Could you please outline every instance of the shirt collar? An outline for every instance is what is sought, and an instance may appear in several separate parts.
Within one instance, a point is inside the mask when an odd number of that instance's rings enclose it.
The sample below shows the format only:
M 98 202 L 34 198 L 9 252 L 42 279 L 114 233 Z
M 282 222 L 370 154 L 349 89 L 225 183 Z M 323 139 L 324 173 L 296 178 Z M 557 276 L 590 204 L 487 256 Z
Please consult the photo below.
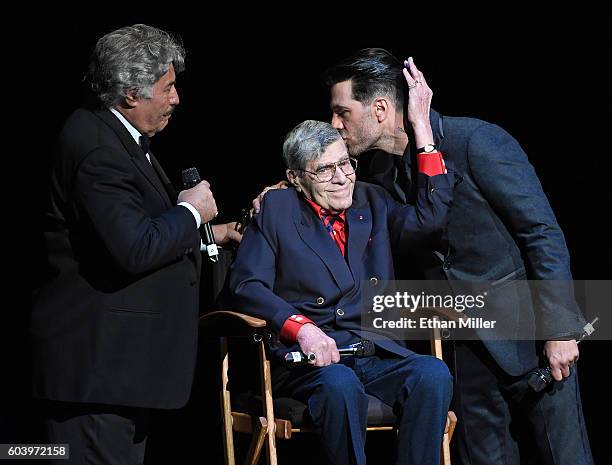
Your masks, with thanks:
M 311 200 L 304 197 L 304 199 L 307 203 L 313 210 L 318 217 L 322 220 L 323 215 L 330 216 L 336 216 L 345 221 L 346 215 L 346 210 L 344 210 L 338 214 L 334 214 L 320 206 L 315 202 Z
M 112 107 L 108 109 L 118 118 L 128 131 L 138 145 L 140 145 L 140 140 L 141 133 L 116 109 Z

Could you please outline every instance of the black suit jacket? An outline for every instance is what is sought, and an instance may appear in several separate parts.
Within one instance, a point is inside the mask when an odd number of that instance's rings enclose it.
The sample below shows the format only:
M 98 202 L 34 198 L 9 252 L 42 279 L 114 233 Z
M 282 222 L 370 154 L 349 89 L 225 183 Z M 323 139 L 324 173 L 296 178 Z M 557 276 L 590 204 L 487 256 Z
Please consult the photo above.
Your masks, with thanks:
M 446 161 L 463 179 L 454 190 L 454 201 L 442 240 L 433 253 L 424 258 L 425 275 L 431 279 L 446 279 L 453 290 L 461 295 L 464 282 L 485 282 L 487 287 L 486 317 L 503 322 L 504 328 L 517 328 L 512 340 L 490 340 L 493 333 L 489 330 L 482 332 L 484 344 L 501 367 L 510 375 L 519 375 L 533 368 L 538 363 L 535 339 L 547 340 L 569 338 L 579 333 L 586 322 L 575 302 L 571 280 L 569 255 L 563 235 L 533 167 L 517 141 L 500 127 L 475 118 L 445 117 L 432 110 L 431 121 L 435 141 Z M 411 202 L 414 195 L 414 164 L 409 146 L 403 158 L 394 160 L 386 153 L 370 153 L 370 159 L 360 165 L 359 178 L 382 185 L 399 200 Z M 539 280 L 538 292 L 532 294 L 525 279 Z
M 154 159 L 161 172 L 157 173 L 121 122 L 109 110 L 93 111 L 80 109 L 74 112 L 66 122 L 59 139 L 58 158 L 54 166 L 48 204 L 45 214 L 45 242 L 47 250 L 48 280 L 38 294 L 31 317 L 31 334 L 33 343 L 35 395 L 51 400 L 100 403 L 141 407 L 176 408 L 183 406 L 189 398 L 195 363 L 197 340 L 199 271 L 200 267 L 199 236 L 193 216 L 185 207 L 177 206 L 166 186 L 168 179 Z

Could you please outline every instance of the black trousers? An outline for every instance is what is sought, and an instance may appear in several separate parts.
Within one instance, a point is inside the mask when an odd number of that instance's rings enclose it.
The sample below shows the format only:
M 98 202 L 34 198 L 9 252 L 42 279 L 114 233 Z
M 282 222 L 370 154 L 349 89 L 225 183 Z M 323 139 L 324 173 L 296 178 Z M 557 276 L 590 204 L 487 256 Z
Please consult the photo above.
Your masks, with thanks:
M 142 465 L 144 461 L 149 421 L 149 410 L 145 409 L 117 406 L 108 406 L 97 404 L 84 404 L 46 401 L 41 404 L 49 442 L 53 444 L 69 444 L 69 460 L 50 461 L 55 465 L 79 464 L 106 465 Z
M 529 388 L 524 378 L 508 376 L 497 364 L 480 341 L 455 342 L 455 387 L 452 408 L 459 418 L 454 439 L 454 464 L 467 465 L 516 465 L 520 464 L 555 465 L 593 465 L 582 409 L 575 365 L 572 369 L 571 376 L 562 382 L 553 383 L 540 393 L 536 393 Z

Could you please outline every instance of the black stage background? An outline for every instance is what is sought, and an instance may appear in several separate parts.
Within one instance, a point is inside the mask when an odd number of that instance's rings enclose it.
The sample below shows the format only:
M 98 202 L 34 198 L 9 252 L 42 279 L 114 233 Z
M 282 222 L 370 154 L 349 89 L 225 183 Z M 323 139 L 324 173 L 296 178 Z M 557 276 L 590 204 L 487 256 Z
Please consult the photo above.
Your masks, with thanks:
M 187 69 L 177 81 L 181 103 L 168 128 L 154 139 L 151 147 L 178 186 L 182 167 L 196 166 L 211 184 L 221 212 L 220 220 L 233 220 L 263 187 L 284 177 L 280 154 L 284 134 L 302 119 L 329 119 L 328 94 L 319 77 L 326 67 L 362 47 L 385 47 L 400 57 L 413 56 L 434 91 L 434 107 L 443 114 L 479 117 L 503 126 L 521 142 L 536 169 L 567 238 L 575 279 L 610 279 L 609 229 L 611 205 L 608 122 L 604 117 L 604 100 L 610 81 L 604 67 L 607 38 L 604 6 L 556 6 L 554 11 L 535 12 L 511 2 L 507 7 L 496 5 L 487 10 L 413 12 L 407 8 L 374 6 L 353 16 L 312 5 L 302 12 L 260 8 L 246 11 L 228 4 L 230 12 L 204 13 L 172 4 L 131 10 L 124 4 L 113 11 L 85 11 L 47 8 L 36 13 L 43 27 L 36 26 L 38 40 L 32 70 L 39 83 L 35 90 L 38 105 L 28 121 L 36 123 L 31 142 L 37 188 L 33 189 L 36 202 L 44 189 L 45 172 L 51 153 L 51 145 L 65 118 L 82 100 L 86 92 L 81 80 L 96 39 L 114 28 L 143 21 L 181 35 L 188 51 Z M 202 373 L 199 392 L 186 410 L 170 415 L 152 442 L 151 463 L 193 463 L 197 456 L 206 463 L 220 463 L 220 432 L 214 384 Z M 13 383 L 5 383 L 7 405 L 2 411 L 0 443 L 40 441 L 35 405 L 28 396 L 27 342 L 23 334 L 28 311 L 22 311 L 8 326 L 12 350 L 4 367 Z M 602 465 L 610 410 L 603 379 L 610 343 L 591 341 L 581 345 L 581 380 L 585 415 L 596 460 Z M 375 438 L 368 447 L 372 455 L 389 444 Z M 169 459 L 171 452 L 194 460 Z M 204 344 L 209 358 L 215 349 Z

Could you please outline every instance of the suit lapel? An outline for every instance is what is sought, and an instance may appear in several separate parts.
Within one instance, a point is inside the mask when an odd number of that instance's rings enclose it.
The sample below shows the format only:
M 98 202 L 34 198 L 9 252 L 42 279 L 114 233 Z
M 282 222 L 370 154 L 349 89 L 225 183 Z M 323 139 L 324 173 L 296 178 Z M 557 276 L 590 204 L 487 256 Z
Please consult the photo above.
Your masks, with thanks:
M 165 204 L 169 207 L 173 206 L 165 187 L 152 165 L 147 159 L 142 150 L 122 123 L 107 109 L 102 111 L 97 111 L 96 115 L 112 128 L 119 138 L 122 144 L 131 157 L 134 163 L 137 168 L 159 193 Z
M 348 258 L 350 267 L 355 281 L 362 278 L 356 274 L 361 267 L 360 265 L 363 259 L 363 255 L 368 244 L 372 228 L 372 216 L 370 208 L 366 206 L 354 206 L 347 210 L 346 215 L 348 226 Z
M 149 149 L 149 154 L 151 158 L 151 163 L 157 173 L 163 184 L 173 204 L 176 203 L 178 197 L 176 191 L 173 186 L 165 172 L 151 151 Z
M 314 213 L 306 203 L 296 194 L 296 198 L 298 202 L 298 208 L 294 217 L 294 222 L 298 233 L 303 242 L 320 258 L 332 275 L 339 289 L 344 293 L 348 292 L 354 285 L 354 280 L 347 264 L 338 247 L 334 242 L 320 220 L 315 217 Z

